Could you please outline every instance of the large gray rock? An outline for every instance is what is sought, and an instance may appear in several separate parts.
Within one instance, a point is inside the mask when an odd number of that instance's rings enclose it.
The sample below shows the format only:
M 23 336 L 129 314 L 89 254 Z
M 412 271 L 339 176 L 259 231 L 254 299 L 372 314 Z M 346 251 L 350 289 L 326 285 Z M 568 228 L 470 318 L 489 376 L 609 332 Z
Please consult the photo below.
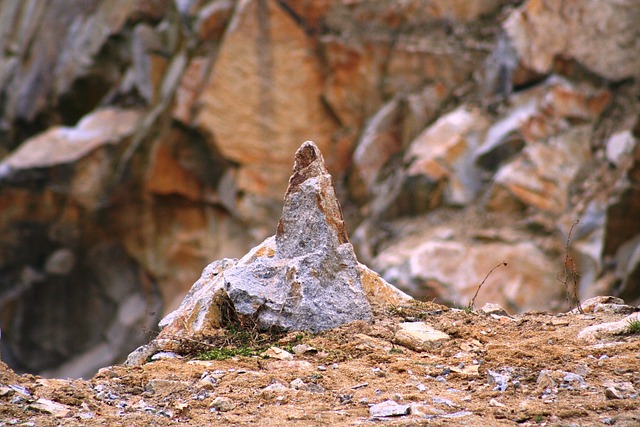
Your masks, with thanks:
M 160 341 L 177 337 L 205 335 L 222 326 L 233 316 L 242 315 L 255 319 L 262 328 L 277 327 L 289 330 L 305 330 L 317 332 L 339 326 L 357 320 L 370 320 L 372 316 L 371 302 L 396 304 L 409 297 L 384 281 L 376 274 L 358 262 L 347 236 L 342 213 L 332 182 L 321 153 L 313 142 L 305 142 L 296 153 L 294 168 L 285 197 L 283 211 L 276 234 L 254 248 L 241 259 L 217 261 L 205 268 L 202 276 L 187 295 L 179 308 L 161 321 Z
M 362 284 L 356 258 L 346 232 L 341 210 L 337 200 L 331 179 L 319 149 L 311 142 L 307 142 L 296 152 L 294 169 L 285 197 L 283 212 L 275 237 L 267 240 L 262 244 L 263 248 L 276 249 L 268 252 L 271 256 L 254 257 L 251 253 L 234 266 L 225 272 L 225 289 L 239 314 L 256 316 L 262 326 L 278 326 L 285 329 L 319 331 L 338 326 L 354 320 L 367 320 L 371 318 L 371 309 L 362 289 Z

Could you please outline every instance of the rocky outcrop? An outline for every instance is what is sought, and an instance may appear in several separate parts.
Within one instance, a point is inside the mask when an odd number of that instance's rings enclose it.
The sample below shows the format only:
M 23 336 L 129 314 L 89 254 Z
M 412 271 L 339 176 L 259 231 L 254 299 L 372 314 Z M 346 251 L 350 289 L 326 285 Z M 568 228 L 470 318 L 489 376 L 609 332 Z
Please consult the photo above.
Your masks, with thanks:
M 322 154 L 313 142 L 307 141 L 296 152 L 293 172 L 285 195 L 283 212 L 275 234 L 253 249 L 239 260 L 220 260 L 209 265 L 187 295 L 179 308 L 161 321 L 159 340 L 210 335 L 217 328 L 225 326 L 235 316 L 244 316 L 253 320 L 262 328 L 267 329 L 274 327 L 286 330 L 304 330 L 316 332 L 336 327 L 355 320 L 372 320 L 371 303 L 382 304 L 397 303 L 411 299 L 358 263 L 348 239 L 340 205 L 336 197 L 331 177 L 325 166 Z
M 617 80 L 640 75 L 640 50 L 639 35 L 636 23 L 640 20 L 640 5 L 632 0 L 611 3 L 605 0 L 573 1 L 567 2 L 560 0 L 543 1 L 539 0 L 529 0 L 509 17 L 504 25 L 523 64 L 539 73 L 546 73 L 552 68 L 554 60 L 561 58 L 573 58 L 594 72 L 608 79 Z
M 496 265 L 505 260 L 511 267 L 494 272 L 496 284 L 483 287 L 479 301 L 498 303 L 514 311 L 549 308 L 553 305 L 547 297 L 537 299 L 534 295 L 551 295 L 559 304 L 564 290 L 555 277 L 561 269 L 562 240 L 548 236 L 556 227 L 566 238 L 573 221 L 582 219 L 571 238 L 581 274 L 580 292 L 584 297 L 610 292 L 612 281 L 598 282 L 603 266 L 601 259 L 604 247 L 606 205 L 614 206 L 629 197 L 627 178 L 621 179 L 615 196 L 605 203 L 594 181 L 603 179 L 588 169 L 596 162 L 590 143 L 602 114 L 612 101 L 611 92 L 584 83 L 576 84 L 558 76 L 551 76 L 539 85 L 513 94 L 502 112 L 492 118 L 480 109 L 462 106 L 441 117 L 410 141 L 402 160 L 391 173 L 383 167 L 367 171 L 374 188 L 369 205 L 371 215 L 360 224 L 352 237 L 360 255 L 388 280 L 420 298 L 433 298 L 449 304 L 467 305 L 485 275 Z M 631 157 L 637 141 L 628 133 L 614 138 L 609 144 L 610 157 L 618 163 L 616 175 L 630 177 Z M 504 220 L 528 222 L 533 232 L 504 232 Z M 624 266 L 617 275 L 628 286 L 629 280 Z M 592 176 L 579 190 L 577 180 Z M 619 258 L 621 267 L 626 265 L 626 253 Z M 576 192 L 582 192 L 582 203 L 577 203 Z M 462 206 L 467 213 L 450 212 Z M 461 259 L 465 268 L 456 268 Z M 627 229 L 634 230 L 635 225 L 627 224 Z M 378 135 L 387 136 L 382 129 Z
M 434 183 L 434 187 L 439 188 L 434 191 L 441 194 L 442 203 L 449 205 L 466 205 L 474 199 L 480 187 L 480 170 L 474 162 L 473 154 L 478 147 L 485 133 L 488 122 L 479 111 L 463 108 L 459 108 L 441 118 L 414 139 L 405 154 L 405 162 L 409 165 L 406 172 L 408 181 L 421 175 L 425 181 Z

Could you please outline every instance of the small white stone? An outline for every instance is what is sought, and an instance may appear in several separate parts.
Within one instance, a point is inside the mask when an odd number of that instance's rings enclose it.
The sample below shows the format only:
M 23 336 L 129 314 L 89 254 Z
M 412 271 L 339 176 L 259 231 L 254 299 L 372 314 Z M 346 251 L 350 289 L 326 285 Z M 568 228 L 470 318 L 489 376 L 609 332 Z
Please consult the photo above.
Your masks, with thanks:
M 629 155 L 635 146 L 635 139 L 629 130 L 625 130 L 614 134 L 606 141 L 606 154 L 609 161 L 617 166 L 620 166 L 624 158 Z
M 282 349 L 277 347 L 270 347 L 270 348 L 266 350 L 263 354 L 265 356 L 271 358 L 282 360 L 293 360 L 293 355 L 285 350 Z
M 410 405 L 399 404 L 392 400 L 388 400 L 374 405 L 369 408 L 370 415 L 373 417 L 384 417 L 401 416 L 406 415 L 410 413 Z
M 155 361 L 159 360 L 163 360 L 176 358 L 180 358 L 181 357 L 177 354 L 173 352 L 166 352 L 162 351 L 164 352 L 159 352 L 155 354 L 150 358 Z
M 265 391 L 283 391 L 288 389 L 288 387 L 281 383 L 277 382 L 268 386 L 263 389 Z
M 399 324 L 395 339 L 395 342 L 408 348 L 417 351 L 422 351 L 439 347 L 443 342 L 450 339 L 449 335 L 443 332 L 437 330 L 424 322 L 404 322 Z
M 506 405 L 500 402 L 495 399 L 490 399 L 489 404 L 490 407 L 506 407 Z
M 624 397 L 622 393 L 620 391 L 613 387 L 606 387 L 604 393 L 606 398 L 610 400 L 617 399 L 623 399 Z
M 33 403 L 29 405 L 29 408 L 51 414 L 57 417 L 63 418 L 67 416 L 71 411 L 70 407 L 66 405 L 44 398 L 40 398 Z

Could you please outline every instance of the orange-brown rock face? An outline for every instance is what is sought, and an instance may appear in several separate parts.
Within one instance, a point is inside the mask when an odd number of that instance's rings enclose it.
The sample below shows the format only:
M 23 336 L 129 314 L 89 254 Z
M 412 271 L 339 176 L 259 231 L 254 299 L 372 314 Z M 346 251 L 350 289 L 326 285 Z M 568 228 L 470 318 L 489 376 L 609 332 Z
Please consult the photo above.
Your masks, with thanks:
M 238 164 L 237 189 L 251 195 L 270 198 L 280 197 L 286 187 L 290 157 L 300 142 L 312 135 L 326 152 L 330 152 L 336 124 L 322 103 L 323 75 L 313 41 L 275 1 L 250 1 L 239 4 L 226 32 L 224 41 L 212 70 L 209 81 L 203 89 L 197 121 L 198 126 L 215 137 L 212 141 L 226 158 Z M 250 217 L 252 212 L 242 212 Z

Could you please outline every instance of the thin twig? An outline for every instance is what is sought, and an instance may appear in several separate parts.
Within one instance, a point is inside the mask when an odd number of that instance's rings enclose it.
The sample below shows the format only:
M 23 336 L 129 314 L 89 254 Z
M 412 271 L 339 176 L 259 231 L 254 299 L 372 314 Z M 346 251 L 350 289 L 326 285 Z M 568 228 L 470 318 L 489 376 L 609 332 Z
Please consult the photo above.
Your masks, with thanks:
M 164 338 L 166 338 L 178 342 L 180 345 L 184 342 L 188 342 L 194 344 L 203 346 L 211 348 L 218 348 L 221 346 L 214 344 L 208 343 L 201 339 L 195 339 L 184 336 L 173 334 L 165 334 Z
M 562 272 L 557 275 L 556 279 L 562 283 L 565 288 L 567 305 L 571 305 L 570 300 L 572 297 L 577 309 L 578 309 L 579 313 L 584 314 L 578 294 L 578 279 L 579 275 L 577 272 L 576 266 L 573 258 L 570 254 L 569 247 L 572 234 L 574 227 L 579 224 L 579 220 L 577 220 L 571 225 L 564 248 L 565 250 L 565 258 Z M 569 288 L 569 280 L 571 280 L 573 287 L 573 296 Z M 559 278 L 562 273 L 564 274 L 564 278 Z
M 508 265 L 507 262 L 503 261 L 492 268 L 477 288 L 475 293 L 473 297 L 469 303 L 467 307 L 470 311 L 471 310 L 475 309 L 475 300 L 481 288 L 488 278 L 493 272 L 493 271 L 499 267 L 504 266 L 506 267 Z

